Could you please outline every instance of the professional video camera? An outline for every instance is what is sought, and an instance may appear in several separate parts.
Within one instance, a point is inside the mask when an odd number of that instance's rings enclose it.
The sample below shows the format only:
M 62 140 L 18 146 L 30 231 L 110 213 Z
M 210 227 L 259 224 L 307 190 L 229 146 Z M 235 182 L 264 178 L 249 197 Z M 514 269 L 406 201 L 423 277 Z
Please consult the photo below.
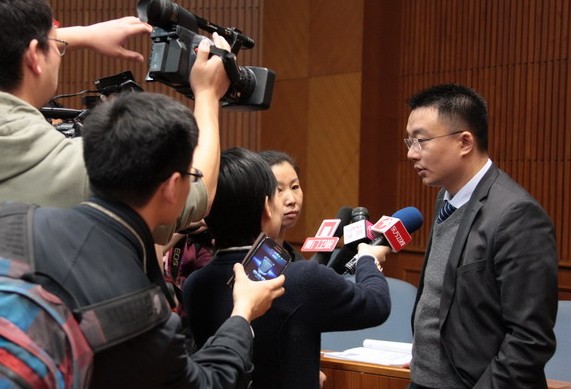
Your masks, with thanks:
M 196 50 L 199 44 L 205 37 L 198 34 L 198 28 L 211 33 L 216 32 L 227 40 L 231 46 L 231 52 L 212 46 L 210 50 L 211 54 L 218 55 L 223 61 L 225 70 L 231 83 L 228 91 L 221 100 L 222 106 L 231 109 L 250 111 L 268 109 L 270 105 L 275 77 L 275 73 L 270 69 L 252 66 L 238 66 L 236 56 L 240 48 L 251 49 L 254 45 L 254 41 L 235 28 L 223 28 L 193 14 L 182 7 L 168 0 L 138 0 L 137 9 L 139 19 L 150 24 L 154 27 L 151 35 L 152 43 L 147 81 L 158 81 L 173 88 L 193 100 L 194 96 L 189 81 L 189 76 L 196 57 Z
M 59 131 L 69 138 L 78 137 L 82 135 L 83 125 L 83 121 L 88 115 L 91 109 L 107 97 L 115 93 L 127 91 L 134 91 L 139 92 L 144 90 L 134 81 L 131 71 L 126 71 L 115 75 L 98 79 L 94 81 L 97 90 L 85 90 L 75 93 L 55 96 L 48 104 L 40 109 L 40 111 L 49 123 L 53 125 L 55 129 Z M 82 95 L 82 102 L 86 109 L 73 109 L 64 107 L 56 100 Z

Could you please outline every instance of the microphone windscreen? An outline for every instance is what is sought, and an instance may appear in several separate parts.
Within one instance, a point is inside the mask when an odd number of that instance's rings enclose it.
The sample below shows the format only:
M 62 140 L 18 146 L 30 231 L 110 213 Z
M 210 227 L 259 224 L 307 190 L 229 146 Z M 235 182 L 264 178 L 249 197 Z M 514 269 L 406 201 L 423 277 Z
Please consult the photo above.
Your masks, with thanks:
M 343 228 L 347 225 L 351 223 L 351 220 L 352 208 L 347 206 L 342 206 L 338 211 L 336 217 L 335 215 L 335 219 L 340 219 L 340 222 L 334 234 L 335 237 L 341 237 L 343 234 Z
M 410 206 L 399 210 L 391 216 L 397 218 L 402 222 L 409 234 L 411 234 L 419 229 L 422 225 L 424 221 L 422 215 L 418 209 L 412 206 Z

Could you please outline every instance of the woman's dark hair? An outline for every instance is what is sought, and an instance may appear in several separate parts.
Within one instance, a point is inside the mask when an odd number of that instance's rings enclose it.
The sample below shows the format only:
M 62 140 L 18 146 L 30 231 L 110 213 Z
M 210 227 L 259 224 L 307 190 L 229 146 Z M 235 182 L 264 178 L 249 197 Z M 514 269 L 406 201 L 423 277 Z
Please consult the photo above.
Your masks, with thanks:
M 289 163 L 294 169 L 299 176 L 299 168 L 296 163 L 294 159 L 288 154 L 284 152 L 272 150 L 259 151 L 259 155 L 272 167 L 276 165 L 279 165 L 285 162 Z
M 275 194 L 277 189 L 276 179 L 269 166 L 259 154 L 243 148 L 231 148 L 222 152 L 216 195 L 210 213 L 205 220 L 215 240 L 215 244 L 217 249 L 238 246 L 251 245 L 257 237 L 261 231 L 261 222 L 266 198 L 271 200 Z

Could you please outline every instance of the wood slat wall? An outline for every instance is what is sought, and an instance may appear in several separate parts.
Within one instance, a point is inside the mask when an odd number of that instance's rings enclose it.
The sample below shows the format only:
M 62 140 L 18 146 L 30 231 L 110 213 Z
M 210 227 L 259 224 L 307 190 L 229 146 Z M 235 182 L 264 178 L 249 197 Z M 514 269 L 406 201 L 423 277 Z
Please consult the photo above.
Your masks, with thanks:
M 192 107 L 193 102 L 167 86 L 159 83 L 148 83 L 144 81 L 148 68 L 147 63 L 135 63 L 103 57 L 87 50 L 66 53 L 62 63 L 58 94 L 74 93 L 86 89 L 94 89 L 93 80 L 131 69 L 136 80 L 146 91 L 164 93 Z M 234 0 L 230 2 L 221 0 L 182 0 L 177 3 L 194 14 L 222 27 L 236 27 L 246 35 L 254 39 L 256 44 L 252 50 L 241 50 L 238 55 L 240 66 L 262 66 L 261 59 L 263 43 L 262 38 L 262 0 Z M 136 16 L 137 0 L 105 0 L 95 1 L 73 0 L 50 0 L 55 16 L 62 26 L 85 25 L 130 15 Z M 233 112 L 223 111 L 221 118 L 221 147 L 240 146 L 259 150 L 260 112 Z M 142 53 L 148 59 L 152 40 L 145 37 L 129 40 L 127 47 Z M 80 98 L 60 99 L 66 107 L 83 108 Z M 198 34 L 210 36 L 207 32 L 200 30 Z
M 404 0 L 402 4 L 400 74 L 400 95 L 403 100 L 425 87 L 444 82 L 456 82 L 475 88 L 488 102 L 490 115 L 489 150 L 492 159 L 530 192 L 545 208 L 555 223 L 560 259 L 563 264 L 571 264 L 571 201 L 568 193 L 571 183 L 570 83 L 570 52 L 569 41 L 571 13 L 570 2 L 563 0 L 472 0 L 468 2 L 447 0 L 436 1 Z M 405 148 L 402 146 L 398 171 L 398 193 L 404 204 L 417 204 L 428 216 L 432 215 L 435 190 L 422 186 L 407 161 Z M 420 251 L 426 246 L 429 226 L 425 225 L 422 232 L 416 236 L 415 245 Z M 406 123 L 409 109 L 402 103 L 399 122 Z

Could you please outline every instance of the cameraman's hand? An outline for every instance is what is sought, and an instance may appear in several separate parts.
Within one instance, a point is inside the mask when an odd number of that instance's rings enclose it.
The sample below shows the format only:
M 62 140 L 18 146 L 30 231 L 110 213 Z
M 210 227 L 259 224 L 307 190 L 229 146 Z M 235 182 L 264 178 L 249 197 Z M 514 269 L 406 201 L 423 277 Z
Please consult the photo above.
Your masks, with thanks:
M 241 263 L 234 264 L 235 281 L 234 279 L 233 293 L 234 307 L 231 316 L 242 316 L 249 322 L 263 315 L 270 307 L 273 300 L 278 297 L 282 296 L 285 292 L 283 286 L 285 279 L 284 274 L 274 279 L 265 281 L 253 281 L 248 278 Z
M 150 25 L 141 21 L 137 17 L 130 16 L 85 26 L 79 26 L 62 28 L 56 29 L 58 38 L 67 41 L 69 44 L 70 48 L 90 48 L 103 55 L 140 62 L 144 61 L 143 55 L 137 52 L 126 49 L 124 45 L 130 38 L 141 35 L 150 35 L 152 28 Z
M 230 85 L 230 81 L 223 66 L 222 60 L 219 56 L 215 55 L 209 58 L 211 42 L 207 39 L 203 39 L 200 43 L 198 47 L 197 57 L 192 68 L 189 81 L 196 99 L 202 94 L 210 94 L 214 93 L 216 100 L 220 100 L 227 91 Z M 215 32 L 212 34 L 214 46 L 230 51 L 230 46 L 223 37 Z

